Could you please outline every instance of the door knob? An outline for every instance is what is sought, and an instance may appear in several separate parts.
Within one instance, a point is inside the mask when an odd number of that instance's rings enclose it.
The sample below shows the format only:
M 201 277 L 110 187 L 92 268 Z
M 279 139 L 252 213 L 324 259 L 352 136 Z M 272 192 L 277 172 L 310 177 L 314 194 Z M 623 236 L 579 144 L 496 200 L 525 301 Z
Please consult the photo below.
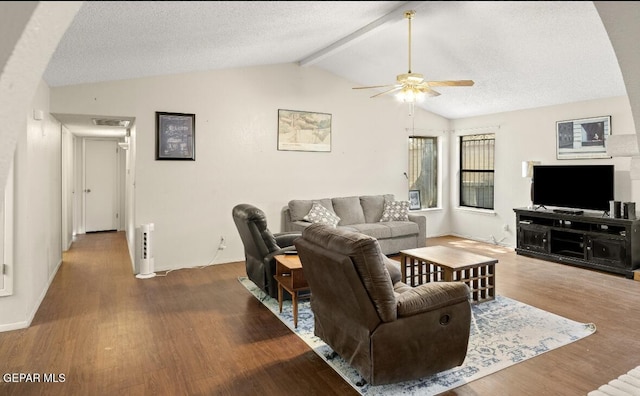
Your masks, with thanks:
M 86 193 L 90 193 L 91 191 L 91 189 L 86 189 L 85 191 Z

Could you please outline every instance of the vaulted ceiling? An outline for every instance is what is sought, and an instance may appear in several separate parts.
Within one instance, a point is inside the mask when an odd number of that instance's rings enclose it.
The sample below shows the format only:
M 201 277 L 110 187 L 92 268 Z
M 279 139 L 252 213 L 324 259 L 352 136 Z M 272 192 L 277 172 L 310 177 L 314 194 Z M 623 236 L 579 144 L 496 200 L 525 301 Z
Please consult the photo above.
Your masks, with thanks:
M 412 71 L 424 74 L 426 80 L 475 80 L 474 87 L 439 87 L 440 97 L 426 98 L 419 106 L 429 111 L 453 119 L 602 98 L 626 95 L 623 79 L 611 44 L 593 3 L 588 1 L 426 1 L 412 2 L 390 1 L 225 1 L 181 2 L 87 1 L 82 7 L 53 56 L 43 78 L 52 87 L 177 73 L 297 62 L 303 67 L 321 68 L 353 82 L 353 86 L 394 84 L 397 75 L 408 72 L 408 25 L 402 14 L 411 8 L 417 12 L 412 24 Z M 371 96 L 382 90 L 361 90 L 359 94 Z

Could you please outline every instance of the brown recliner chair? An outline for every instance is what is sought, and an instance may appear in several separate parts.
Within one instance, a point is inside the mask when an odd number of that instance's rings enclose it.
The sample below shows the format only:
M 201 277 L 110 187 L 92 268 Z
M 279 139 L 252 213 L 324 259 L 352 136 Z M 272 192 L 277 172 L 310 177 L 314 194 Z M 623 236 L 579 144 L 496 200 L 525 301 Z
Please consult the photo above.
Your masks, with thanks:
M 459 282 L 440 282 L 424 284 L 413 288 L 401 282 L 400 265 L 382 254 L 376 239 L 359 233 L 334 228 L 320 224 L 313 224 L 304 230 L 301 237 L 294 242 L 301 260 L 305 277 L 311 289 L 311 305 L 315 322 L 315 334 L 358 371 L 365 381 L 373 385 L 386 384 L 421 378 L 461 365 L 466 357 L 470 328 L 471 314 L 468 286 Z
M 275 256 L 281 254 L 288 250 L 294 250 L 293 241 L 301 236 L 301 232 L 294 232 L 272 233 L 267 226 L 266 216 L 262 210 L 250 204 L 237 204 L 232 211 L 232 216 L 244 246 L 246 271 L 248 278 L 267 294 L 276 299 L 278 294 L 277 283 L 274 278 L 276 269 Z

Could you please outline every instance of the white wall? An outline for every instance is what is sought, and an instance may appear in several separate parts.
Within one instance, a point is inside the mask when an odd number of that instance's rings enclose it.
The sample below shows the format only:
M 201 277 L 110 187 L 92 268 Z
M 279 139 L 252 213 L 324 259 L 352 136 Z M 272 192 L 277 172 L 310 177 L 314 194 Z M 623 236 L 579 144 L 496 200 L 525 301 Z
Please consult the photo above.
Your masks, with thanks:
M 151 222 L 155 224 L 155 270 L 205 265 L 214 257 L 220 236 L 226 237 L 228 248 L 216 257 L 215 263 L 243 260 L 242 246 L 230 215 L 233 205 L 244 202 L 251 203 L 266 211 L 272 231 L 280 231 L 280 210 L 290 199 L 326 197 L 390 192 L 406 200 L 407 135 L 440 135 L 445 154 L 442 165 L 443 204 L 441 209 L 420 212 L 427 217 L 428 236 L 453 234 L 484 241 L 497 241 L 504 246 L 515 246 L 515 216 L 512 208 L 526 206 L 529 201 L 529 180 L 521 178 L 521 161 L 538 160 L 544 163 L 616 163 L 616 200 L 632 200 L 627 159 L 557 161 L 555 146 L 557 121 L 611 115 L 613 133 L 635 133 L 628 100 L 622 97 L 511 112 L 451 121 L 424 111 L 417 111 L 414 124 L 405 106 L 386 98 L 371 99 L 365 94 L 351 92 L 351 83 L 324 71 L 289 64 L 273 66 L 186 74 L 52 89 L 52 106 L 55 112 L 115 115 L 124 114 L 136 117 L 135 226 Z M 460 134 L 496 131 L 496 170 L 495 211 L 490 213 L 458 209 L 458 180 L 457 139 Z M 332 113 L 332 153 L 289 152 L 277 150 L 277 112 L 279 108 Z M 196 113 L 196 161 L 155 161 L 155 111 Z
M 135 209 L 135 226 L 154 222 L 155 270 L 205 265 L 215 256 L 221 235 L 227 242 L 227 249 L 216 257 L 215 263 L 243 260 L 243 248 L 231 216 L 233 206 L 240 203 L 250 203 L 264 209 L 274 232 L 281 231 L 281 209 L 291 199 L 391 193 L 402 199 L 407 199 L 407 181 L 403 173 L 407 171 L 407 127 L 412 126 L 407 106 L 397 103 L 391 98 L 370 99 L 368 94 L 351 90 L 353 84 L 316 68 L 286 64 L 271 66 L 195 73 L 104 83 L 52 88 L 52 111 L 56 113 L 116 115 L 125 114 L 136 118 Z M 332 149 L 330 153 L 277 151 L 277 109 L 314 111 L 332 114 Z M 196 113 L 196 161 L 155 161 L 155 115 L 155 111 Z M 420 112 L 415 128 L 449 130 L 449 120 L 432 114 Z
M 74 225 L 74 217 L 75 195 L 74 180 L 75 176 L 74 167 L 75 141 L 75 137 L 66 127 L 62 126 L 61 131 L 61 145 L 62 167 L 61 166 L 62 177 L 62 250 L 68 250 L 71 246 L 75 230 Z
M 15 154 L 15 175 L 14 218 L 15 222 L 14 255 L 14 295 L 0 298 L 0 332 L 29 326 L 61 262 L 62 253 L 61 178 L 61 125 L 49 113 L 49 90 L 45 82 L 40 82 L 32 106 L 24 116 L 26 120 L 26 132 L 19 136 Z M 43 110 L 44 120 L 34 120 L 33 109 Z
M 478 129 L 483 127 L 500 126 L 496 131 L 495 170 L 495 213 L 489 214 L 485 212 L 453 209 L 450 216 L 451 232 L 456 235 L 483 241 L 491 241 L 491 236 L 506 246 L 515 247 L 515 207 L 526 207 L 530 201 L 530 180 L 521 176 L 521 161 L 534 160 L 541 161 L 544 165 L 555 164 L 615 164 L 615 200 L 640 202 L 640 196 L 633 196 L 629 176 L 629 158 L 565 160 L 556 160 L 556 121 L 611 115 L 612 134 L 625 134 L 636 133 L 628 99 L 626 96 L 496 114 L 487 116 L 462 119 L 453 121 L 454 137 L 474 131 L 491 132 L 494 128 Z M 458 148 L 455 137 L 449 148 L 450 160 L 455 162 Z M 457 185 L 459 179 L 458 165 L 452 165 L 450 179 Z M 452 190 L 449 203 L 455 209 L 458 204 L 457 188 Z M 509 232 L 504 232 L 502 228 L 505 223 L 509 226 Z
M 135 250 L 135 231 L 136 227 L 135 218 L 135 204 L 136 200 L 135 193 L 135 169 L 136 147 L 136 127 L 134 126 L 129 129 L 129 148 L 125 153 L 125 191 L 124 195 L 125 203 L 125 228 L 132 267 L 134 270 L 135 262 L 134 254 Z

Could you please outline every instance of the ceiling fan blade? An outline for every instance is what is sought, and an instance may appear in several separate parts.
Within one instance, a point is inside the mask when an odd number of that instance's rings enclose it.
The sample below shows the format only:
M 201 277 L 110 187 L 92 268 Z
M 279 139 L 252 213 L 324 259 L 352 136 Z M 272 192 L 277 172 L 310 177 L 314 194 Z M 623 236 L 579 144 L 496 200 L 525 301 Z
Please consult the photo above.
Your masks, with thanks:
M 400 86 L 397 85 L 392 88 L 388 90 L 381 92 L 370 97 L 370 98 L 374 98 L 385 94 L 393 92 L 399 90 L 403 88 L 404 87 L 400 85 Z
M 394 86 L 396 85 L 392 84 L 388 84 L 386 85 L 371 86 L 355 87 L 351 88 L 354 89 L 367 89 L 378 88 L 382 88 Z
M 441 95 L 440 93 L 432 89 L 427 86 L 418 86 L 417 89 L 428 96 L 433 97 Z
M 471 80 L 449 80 L 447 81 L 429 81 L 425 82 L 430 86 L 432 87 L 447 86 L 473 86 L 475 81 Z

